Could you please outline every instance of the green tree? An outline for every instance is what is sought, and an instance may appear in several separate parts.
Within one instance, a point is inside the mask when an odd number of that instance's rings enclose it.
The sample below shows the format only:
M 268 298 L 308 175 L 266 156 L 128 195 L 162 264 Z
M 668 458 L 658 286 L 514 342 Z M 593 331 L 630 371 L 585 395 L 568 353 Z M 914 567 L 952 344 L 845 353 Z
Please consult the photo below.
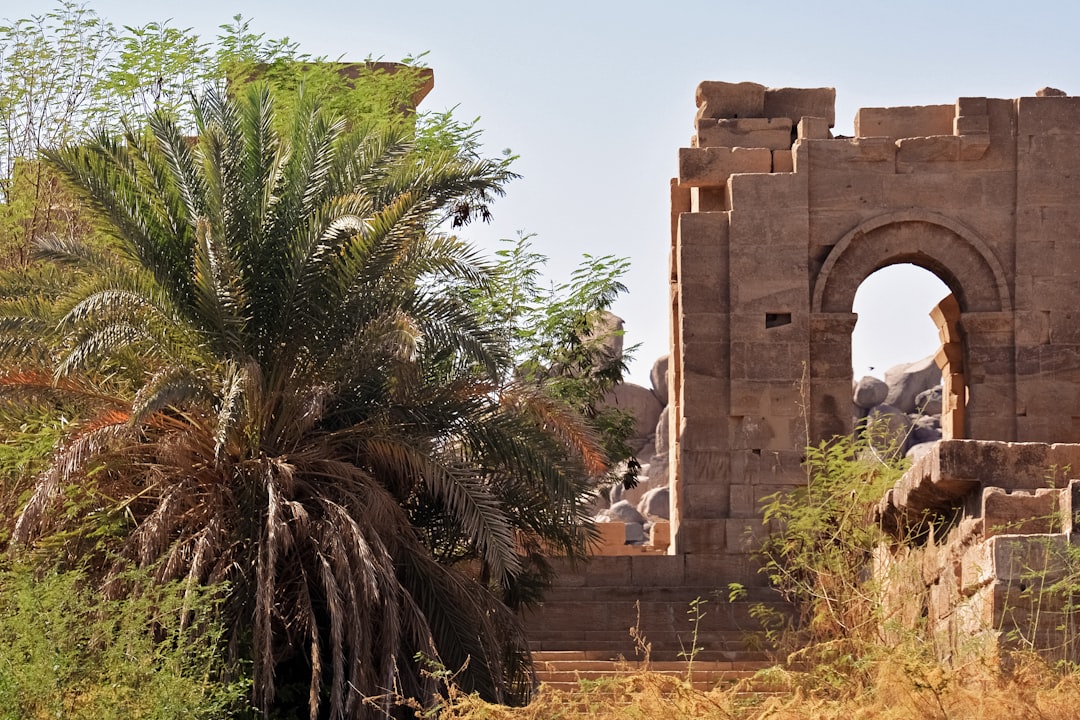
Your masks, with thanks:
M 471 304 L 497 328 L 513 357 L 513 373 L 505 380 L 536 387 L 576 408 L 603 440 L 606 453 L 613 461 L 630 460 L 622 478 L 625 483 L 636 480 L 636 462 L 627 441 L 633 431 L 633 418 L 626 413 L 604 405 L 604 399 L 623 378 L 627 362 L 636 348 L 623 348 L 622 330 L 611 323 L 610 307 L 626 289 L 621 280 L 629 266 L 625 257 L 585 255 L 567 282 L 545 283 L 544 271 L 548 258 L 533 249 L 532 236 L 523 234 L 515 240 L 504 240 L 505 247 L 496 253 L 495 280 L 499 293 L 471 293 Z
M 141 124 L 148 111 L 167 110 L 183 118 L 186 126 L 193 128 L 188 96 L 225 83 L 226 79 L 247 80 L 255 67 L 273 67 L 280 86 L 295 90 L 299 73 L 295 61 L 305 59 L 287 39 L 271 40 L 250 30 L 249 23 L 237 15 L 213 43 L 204 41 L 191 30 L 172 27 L 167 21 L 117 28 L 86 5 L 72 0 L 60 0 L 50 12 L 0 23 L 0 266 L 26 266 L 33 238 L 84 232 L 78 214 L 54 176 L 37 159 L 40 151 L 78 141 L 100 126 L 119 131 L 127 124 Z M 346 83 L 340 79 L 336 88 L 343 97 Z
M 503 702 L 524 699 L 530 687 L 529 656 L 510 602 L 534 579 L 528 555 L 538 547 L 581 556 L 589 535 L 582 504 L 607 456 L 575 410 L 534 384 L 506 382 L 511 357 L 499 333 L 462 300 L 462 287 L 491 292 L 492 274 L 466 243 L 438 229 L 498 193 L 512 176 L 508 158 L 489 160 L 449 149 L 416 154 L 411 123 L 365 124 L 319 110 L 310 94 L 282 124 L 267 86 L 253 83 L 231 98 L 212 90 L 195 107 L 200 139 L 193 145 L 173 118 L 157 113 L 147 129 L 46 153 L 92 211 L 105 238 L 94 245 L 69 237 L 40 243 L 41 257 L 75 268 L 78 281 L 62 299 L 55 334 L 19 301 L 0 325 L 9 362 L 19 362 L 0 381 L 10 392 L 78 395 L 85 408 L 39 477 L 14 529 L 14 541 L 27 544 L 69 525 L 71 488 L 90 498 L 76 522 L 111 517 L 104 562 L 154 567 L 158 581 L 230 582 L 226 608 L 232 648 L 249 647 L 255 704 L 265 712 L 296 700 L 294 678 L 306 676 L 299 705 L 333 718 L 379 715 L 394 695 L 428 698 L 439 689 L 417 655 L 454 669 L 463 688 Z

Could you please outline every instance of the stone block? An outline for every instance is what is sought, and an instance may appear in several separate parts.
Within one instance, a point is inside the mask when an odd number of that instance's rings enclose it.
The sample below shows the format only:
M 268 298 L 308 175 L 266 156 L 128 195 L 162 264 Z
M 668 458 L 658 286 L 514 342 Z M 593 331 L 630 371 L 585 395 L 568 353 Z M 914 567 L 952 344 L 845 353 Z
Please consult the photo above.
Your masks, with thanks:
M 1039 488 L 1032 492 L 1017 491 L 1009 493 L 998 487 L 984 487 L 981 501 L 984 532 L 984 536 L 1029 534 L 1063 532 L 1063 520 L 1061 513 L 1061 491 L 1054 488 Z
M 1051 310 L 1049 314 L 1049 326 L 1051 343 L 1057 345 L 1080 345 L 1080 306 L 1072 310 Z
M 729 488 L 730 498 L 730 512 L 733 517 L 753 517 L 758 514 L 759 509 L 756 502 L 756 495 L 754 486 L 743 484 L 732 483 Z
M 746 343 L 732 342 L 731 347 L 731 378 L 736 379 L 761 380 L 783 382 L 789 382 L 801 376 L 803 367 L 807 359 L 806 344 L 778 342 L 752 346 Z M 850 382 L 850 366 L 847 374 Z
M 928 106 L 893 107 L 885 108 L 862 108 L 857 112 L 854 123 L 855 135 L 860 138 L 869 137 L 912 138 L 939 135 L 951 135 L 953 131 L 953 121 L 955 114 L 955 105 L 932 105 Z
M 750 82 L 734 83 L 715 81 L 704 81 L 697 86 L 695 95 L 698 118 L 759 118 L 764 116 L 765 97 L 766 91 L 765 86 Z
M 653 523 L 650 528 L 650 538 L 649 542 L 654 548 L 667 550 L 671 543 L 671 525 L 669 521 L 659 521 Z
M 732 418 L 733 424 L 731 430 L 731 448 L 737 450 L 744 449 L 760 453 L 777 447 L 777 442 L 783 443 L 786 438 L 778 437 L 778 429 L 776 419 L 758 415 L 748 415 L 738 418 Z
M 683 518 L 676 530 L 673 539 L 673 546 L 677 554 L 696 554 L 700 553 L 713 554 L 726 552 L 725 541 L 727 534 L 726 524 L 724 520 L 709 519 L 703 520 Z
M 959 97 L 955 106 L 955 114 L 958 116 L 985 116 L 988 112 L 988 103 L 986 97 Z
M 697 131 L 697 148 L 709 147 L 748 148 L 790 149 L 792 141 L 792 121 L 787 118 L 745 118 L 729 119 L 702 118 L 696 121 Z
M 682 490 L 682 499 L 686 504 L 687 509 L 684 514 L 695 519 L 716 519 L 728 517 L 730 513 L 730 473 L 726 471 L 729 465 L 725 463 L 723 473 L 714 472 L 705 477 L 699 476 L 699 482 L 684 482 Z
M 769 88 L 765 91 L 764 102 L 764 116 L 772 118 L 785 117 L 797 122 L 806 116 L 822 118 L 831 129 L 835 124 L 835 103 L 836 93 L 835 88 L 824 87 L 822 88 Z
M 710 147 L 706 148 L 680 148 L 679 153 L 679 184 L 694 187 L 718 187 L 724 185 L 732 174 L 741 173 L 770 173 L 772 166 L 772 152 L 766 148 L 725 148 Z
M 859 164 L 861 172 L 868 169 L 862 165 L 880 165 L 875 171 L 893 173 L 897 149 L 895 140 L 888 137 L 860 137 L 848 139 L 839 139 L 826 142 L 808 142 L 810 164 L 813 172 L 820 168 L 826 170 L 851 172 L 852 168 L 843 168 L 844 164 Z
M 1080 133 L 1080 128 L 1077 124 L 1077 119 L 1080 115 L 1080 97 L 1056 97 L 1036 98 L 1026 97 L 1018 99 L 1018 132 L 1021 137 L 1045 135 L 1067 135 Z
M 770 530 L 759 518 L 752 519 L 730 519 L 723 521 L 726 533 L 725 546 L 728 553 L 743 553 L 750 554 L 760 548 L 763 541 L 769 534 Z
M 690 211 L 695 213 L 722 212 L 730 210 L 729 198 L 725 187 L 696 187 L 690 188 L 691 207 Z
M 954 162 L 960 160 L 960 150 L 961 142 L 960 138 L 952 135 L 905 138 L 897 141 L 898 150 L 896 157 L 899 172 L 903 163 L 919 163 Z
M 595 587 L 629 586 L 631 579 L 631 558 L 627 556 L 619 556 L 615 557 L 594 557 L 589 563 L 586 573 L 586 587 Z
M 709 342 L 699 341 L 691 344 L 684 343 L 681 369 L 684 376 L 684 397 L 689 390 L 688 385 L 692 375 L 704 377 L 720 377 L 729 371 L 730 366 L 730 345 L 726 342 Z M 717 400 L 726 399 L 726 393 L 721 396 L 717 396 Z M 711 399 L 714 395 L 696 396 Z
M 988 584 L 1014 585 L 1019 590 L 1021 584 L 1029 584 L 1034 581 L 1053 582 L 1063 577 L 1066 565 L 1065 561 L 1068 544 L 1067 536 L 1062 533 L 1030 536 L 1020 535 L 1000 535 L 989 538 L 972 549 L 962 564 L 962 583 L 965 588 Z
M 728 317 L 725 313 L 711 312 L 683 312 L 683 332 L 682 336 L 685 343 L 714 343 L 727 342 L 730 336 L 728 325 Z
M 766 313 L 776 314 L 774 311 L 800 307 L 808 292 L 805 268 L 796 267 L 794 273 L 788 273 L 786 278 L 763 280 L 752 282 L 746 274 L 741 275 L 743 282 L 736 282 L 730 290 L 733 306 L 757 313 L 764 319 Z M 755 261 L 732 263 L 732 275 L 737 278 L 749 268 L 762 266 Z M 787 339 L 794 341 L 796 338 L 782 338 L 785 333 L 782 329 L 780 333 L 770 333 L 767 337 L 768 341 L 775 342 Z M 758 248 L 752 255 L 764 254 L 765 248 Z M 781 268 L 773 268 L 778 275 L 785 270 Z M 788 328 L 787 324 L 772 329 Z M 773 248 L 774 253 L 779 254 L 779 249 Z M 732 338 L 739 337 L 733 334 Z
M 991 147 L 989 135 L 970 134 L 960 136 L 960 160 L 968 162 L 982 160 L 986 153 Z
M 773 160 L 772 173 L 792 173 L 795 171 L 794 164 L 794 156 L 791 150 L 773 150 Z
M 739 583 L 749 588 L 753 588 L 755 595 L 769 583 L 767 577 L 758 571 L 759 566 L 752 557 L 744 554 L 729 554 L 722 551 L 692 553 L 686 557 L 686 576 L 688 585 L 725 589 L 729 583 Z
M 989 117 L 985 115 L 977 116 L 961 116 L 959 115 L 954 118 L 954 124 L 953 131 L 956 136 L 968 135 L 989 135 Z
M 833 125 L 826 118 L 818 117 L 804 116 L 799 119 L 796 134 L 797 140 L 820 140 L 831 139 L 831 134 L 830 129 Z
M 680 453 L 681 465 L 680 469 L 682 486 L 680 490 L 680 498 L 684 512 L 692 512 L 693 505 L 686 504 L 690 498 L 689 489 L 697 487 L 707 488 L 728 482 L 730 475 L 730 462 L 726 450 L 727 444 L 726 431 L 719 442 L 713 444 L 714 449 L 696 449 L 687 447 L 687 439 L 682 440 Z M 718 490 L 712 491 L 705 489 L 704 493 L 712 492 L 716 503 L 727 503 L 727 494 Z M 698 428 L 694 427 L 691 432 L 699 432 Z M 714 431 L 719 428 L 709 428 Z
M 598 533 L 597 541 L 592 548 L 592 555 L 610 555 L 621 551 L 626 543 L 626 524 L 621 522 L 599 522 L 595 524 Z
M 728 213 L 719 212 L 715 213 L 684 213 L 679 216 L 679 234 L 678 241 L 681 251 L 688 246 L 701 246 L 707 248 L 718 248 L 726 245 L 728 238 L 729 217 Z
M 764 220 L 779 218 L 784 224 L 794 219 L 801 219 L 805 227 L 807 202 L 807 177 L 791 174 L 740 174 L 728 182 L 740 205 L 732 207 L 736 212 L 745 215 L 753 215 Z M 796 244 L 805 245 L 805 237 L 798 239 Z

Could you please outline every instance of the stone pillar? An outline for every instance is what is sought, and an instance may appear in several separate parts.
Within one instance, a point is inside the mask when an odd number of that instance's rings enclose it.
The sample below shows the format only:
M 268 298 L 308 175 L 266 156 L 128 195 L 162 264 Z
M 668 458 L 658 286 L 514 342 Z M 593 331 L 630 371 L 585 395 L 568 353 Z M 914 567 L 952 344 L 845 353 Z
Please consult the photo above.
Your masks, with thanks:
M 1013 441 L 1017 439 L 1013 329 L 1014 316 L 1011 311 L 998 312 L 968 312 L 961 315 L 960 324 L 965 346 L 964 378 L 967 383 L 967 403 L 965 413 L 967 437 L 975 439 Z
M 672 484 L 672 553 L 678 554 L 723 548 L 723 524 L 715 521 L 728 516 L 728 424 L 730 359 L 728 262 L 729 212 L 685 213 L 680 215 L 676 250 L 679 284 L 679 314 L 676 333 L 681 340 L 681 350 L 672 366 L 679 379 L 676 462 L 679 470 Z
M 858 318 L 857 313 L 816 313 L 811 316 L 810 362 L 808 371 L 809 383 L 809 443 L 814 444 L 837 435 L 849 435 L 853 429 L 851 398 L 852 389 L 851 346 L 851 335 Z

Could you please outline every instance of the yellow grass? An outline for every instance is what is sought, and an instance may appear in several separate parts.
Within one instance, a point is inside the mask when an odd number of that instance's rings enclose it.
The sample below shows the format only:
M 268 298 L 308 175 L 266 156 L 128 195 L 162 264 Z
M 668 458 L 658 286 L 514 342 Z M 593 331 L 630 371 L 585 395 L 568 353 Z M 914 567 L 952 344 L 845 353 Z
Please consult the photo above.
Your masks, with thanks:
M 945 720 L 957 719 L 1008 720 L 1035 718 L 1042 720 L 1074 720 L 1080 716 L 1080 671 L 1064 672 L 1049 668 L 1033 657 L 1015 660 L 1012 671 L 1004 672 L 988 664 L 975 663 L 956 669 L 947 669 L 896 654 L 840 676 L 834 667 L 819 667 L 798 673 L 777 668 L 763 671 L 754 679 L 732 688 L 701 693 L 678 679 L 647 672 L 595 682 L 582 681 L 578 689 L 567 692 L 542 688 L 530 705 L 518 709 L 488 704 L 475 697 L 456 696 L 438 716 L 443 720 L 666 720 L 681 718 L 709 720 Z

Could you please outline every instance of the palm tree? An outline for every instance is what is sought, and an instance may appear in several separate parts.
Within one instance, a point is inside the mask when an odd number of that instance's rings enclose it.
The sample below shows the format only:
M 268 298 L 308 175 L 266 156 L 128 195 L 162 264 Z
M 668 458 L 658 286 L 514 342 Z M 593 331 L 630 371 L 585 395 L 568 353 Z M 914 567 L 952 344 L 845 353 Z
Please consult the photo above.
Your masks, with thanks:
M 394 697 L 431 698 L 440 682 L 425 666 L 433 662 L 458 672 L 456 682 L 495 701 L 522 700 L 532 687 L 528 651 L 511 604 L 535 582 L 539 550 L 581 555 L 588 537 L 581 502 L 607 460 L 577 414 L 536 388 L 509 384 L 508 353 L 499 338 L 461 299 L 463 286 L 491 291 L 489 270 L 467 244 L 437 229 L 449 219 L 461 221 L 462 208 L 483 208 L 512 175 L 506 164 L 451 150 L 414 151 L 408 122 L 359 127 L 304 104 L 281 132 L 269 90 L 256 83 L 232 97 L 211 92 L 197 104 L 198 142 L 189 141 L 170 117 L 156 115 L 145 130 L 48 153 L 47 158 L 96 212 L 106 244 L 55 240 L 40 247 L 41 256 L 76 267 L 84 280 L 67 294 L 55 341 L 41 349 L 41 324 L 0 323 L 9 350 L 21 348 L 23 365 L 0 380 L 9 389 L 75 392 L 89 410 L 68 434 L 17 520 L 12 540 L 29 544 L 58 525 L 58 497 L 73 483 L 93 484 L 97 499 L 127 521 L 109 561 L 151 567 L 160 580 L 227 584 L 232 649 L 253 662 L 253 703 L 264 712 L 283 702 L 283 687 L 305 686 L 310 717 L 350 718 L 385 713 Z

